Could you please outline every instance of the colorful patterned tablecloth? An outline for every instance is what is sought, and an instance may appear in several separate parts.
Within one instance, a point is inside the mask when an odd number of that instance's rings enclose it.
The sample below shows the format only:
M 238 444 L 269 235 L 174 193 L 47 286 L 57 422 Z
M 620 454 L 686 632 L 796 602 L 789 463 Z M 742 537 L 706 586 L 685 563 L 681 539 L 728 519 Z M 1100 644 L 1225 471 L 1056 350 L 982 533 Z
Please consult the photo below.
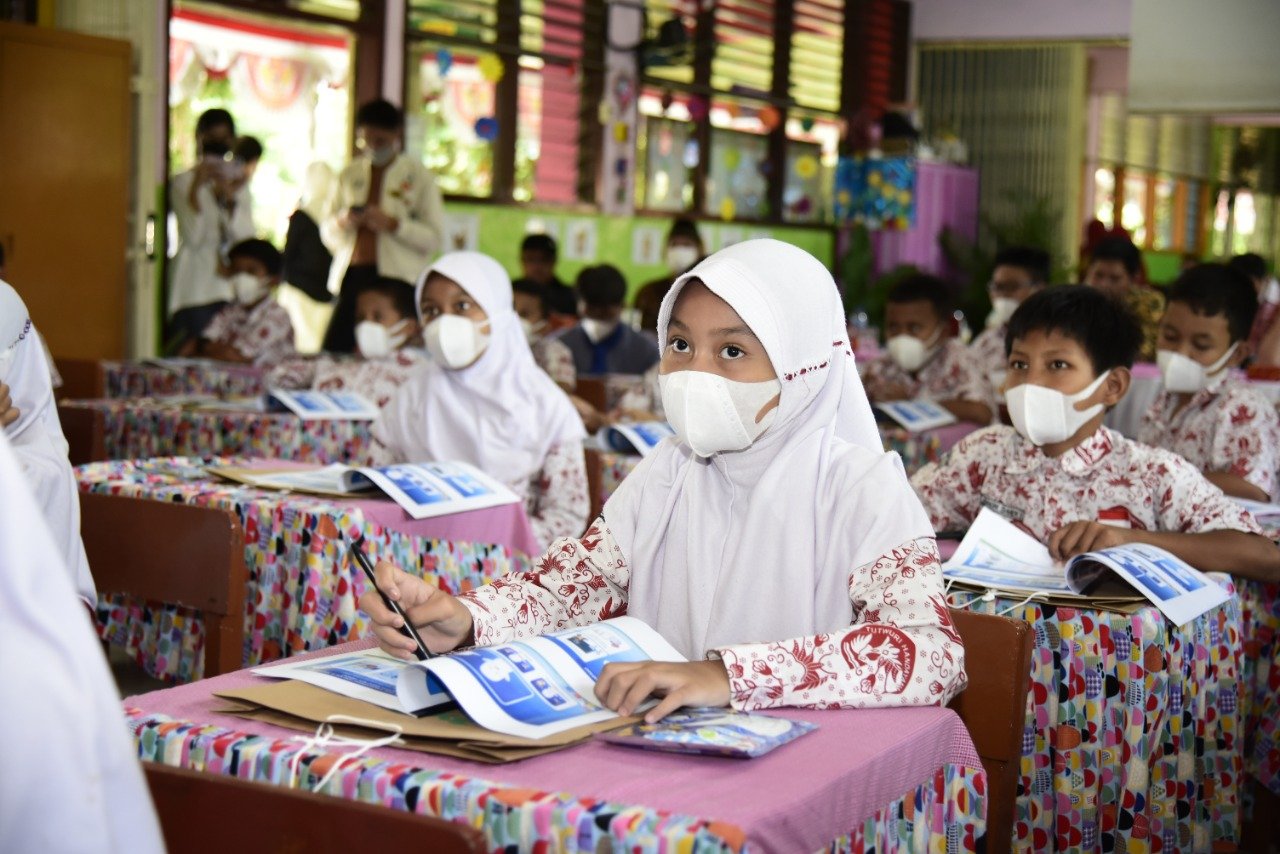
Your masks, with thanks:
M 1000 597 L 984 602 L 978 595 L 953 590 L 952 602 L 990 613 L 1002 613 L 1031 622 L 1035 638 L 1014 839 L 1017 850 L 1160 852 L 1209 851 L 1215 842 L 1238 840 L 1244 737 L 1241 724 L 1242 636 L 1241 600 L 1237 597 L 1180 628 L 1171 624 L 1155 607 L 1145 607 L 1132 615 L 1021 602 Z
M 1242 604 L 1244 645 L 1243 684 L 1245 769 L 1248 774 L 1280 797 L 1280 584 L 1266 584 L 1255 581 L 1239 582 Z
M 341 767 L 323 789 L 327 794 L 441 817 L 482 828 L 490 851 L 736 852 L 741 851 L 970 852 L 985 829 L 985 780 L 967 732 L 952 711 L 934 708 L 845 711 L 782 710 L 776 714 L 818 723 L 816 731 L 763 757 L 746 761 L 641 751 L 593 741 L 559 752 L 497 767 L 394 748 L 380 748 Z M 213 693 L 265 680 L 244 672 L 127 699 L 129 724 L 143 760 L 288 786 L 296 756 L 299 785 L 314 788 L 342 755 L 336 748 L 304 747 L 301 732 L 217 712 Z
M 438 539 L 371 522 L 357 505 L 318 497 L 272 492 L 214 480 L 189 458 L 168 458 L 151 460 L 99 463 L 77 468 L 80 490 L 230 509 L 237 514 L 244 528 L 248 576 L 244 665 L 249 666 L 363 636 L 368 621 L 355 605 L 366 584 L 363 575 L 349 564 L 338 538 L 339 532 L 364 535 L 371 559 L 386 559 L 455 593 L 473 589 L 511 571 L 523 571 L 531 566 L 530 556 L 501 544 Z M 106 591 L 99 601 L 98 616 L 103 639 L 123 647 L 152 676 L 173 681 L 199 680 L 203 672 L 204 624 L 199 612 L 184 607 L 152 605 Z
M 207 395 L 231 397 L 260 395 L 265 391 L 263 369 L 252 365 L 245 365 L 201 359 L 156 359 L 146 360 L 102 361 L 105 395 L 109 398 L 133 398 L 187 395 Z
M 103 413 L 105 422 L 105 449 L 109 460 L 143 459 L 170 456 L 238 456 L 292 460 L 297 462 L 366 464 L 370 461 L 371 421 L 304 420 L 291 413 L 268 413 L 202 408 L 165 402 L 162 398 L 130 400 L 64 401 L 61 406 L 96 409 Z

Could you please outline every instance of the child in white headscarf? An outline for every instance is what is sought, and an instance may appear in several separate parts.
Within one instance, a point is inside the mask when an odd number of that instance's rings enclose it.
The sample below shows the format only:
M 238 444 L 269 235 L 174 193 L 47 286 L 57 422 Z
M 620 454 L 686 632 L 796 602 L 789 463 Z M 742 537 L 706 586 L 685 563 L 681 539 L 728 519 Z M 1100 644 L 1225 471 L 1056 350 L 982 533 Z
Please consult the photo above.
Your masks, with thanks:
M 81 540 L 78 488 L 68 457 L 68 445 L 62 432 L 55 404 L 48 361 L 25 304 L 11 286 L 0 280 L 0 383 L 8 387 L 12 407 L 17 410 L 17 419 L 3 427 L 62 556 L 78 594 L 90 606 L 96 605 L 96 592 Z
M 934 533 L 895 455 L 884 453 L 843 329 L 839 296 L 827 269 L 804 251 L 774 240 L 752 240 L 716 253 L 676 280 L 661 308 L 662 399 L 677 437 L 666 440 L 626 478 L 584 538 L 556 542 L 533 573 L 510 576 L 456 599 L 384 562 L 378 566 L 379 587 L 402 604 L 433 650 L 447 650 L 466 643 L 488 644 L 627 614 L 647 622 L 691 660 L 687 663 L 610 664 L 597 684 L 596 695 L 610 708 L 627 714 L 651 694 L 665 697 L 646 717 L 654 721 L 681 705 L 852 707 L 945 704 L 965 684 L 963 648 L 946 610 Z M 384 649 L 402 657 L 410 654 L 392 614 L 368 591 L 360 600 Z
M 525 500 L 533 530 L 544 546 L 558 537 L 578 535 L 588 522 L 589 505 L 583 446 L 585 435 L 580 419 L 564 392 L 536 365 L 514 308 L 511 281 L 496 260 L 477 252 L 456 252 L 443 255 L 418 279 L 415 299 L 431 364 L 411 377 L 385 406 L 372 431 L 377 443 L 373 453 L 377 462 L 465 461 L 507 484 Z

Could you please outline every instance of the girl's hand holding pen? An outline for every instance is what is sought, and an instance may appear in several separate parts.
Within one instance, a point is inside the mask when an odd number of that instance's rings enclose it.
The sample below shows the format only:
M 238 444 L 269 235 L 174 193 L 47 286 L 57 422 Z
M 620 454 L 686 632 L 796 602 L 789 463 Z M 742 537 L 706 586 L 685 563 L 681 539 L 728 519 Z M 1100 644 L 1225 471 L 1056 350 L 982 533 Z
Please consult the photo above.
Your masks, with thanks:
M 405 572 L 387 561 L 379 561 L 374 571 L 378 588 L 403 610 L 433 653 L 446 652 L 471 642 L 473 629 L 470 611 L 457 599 L 424 580 Z M 400 632 L 401 619 L 381 601 L 377 591 L 366 588 L 359 601 L 359 608 L 370 617 L 380 647 L 388 653 L 405 660 L 414 660 L 415 642 Z

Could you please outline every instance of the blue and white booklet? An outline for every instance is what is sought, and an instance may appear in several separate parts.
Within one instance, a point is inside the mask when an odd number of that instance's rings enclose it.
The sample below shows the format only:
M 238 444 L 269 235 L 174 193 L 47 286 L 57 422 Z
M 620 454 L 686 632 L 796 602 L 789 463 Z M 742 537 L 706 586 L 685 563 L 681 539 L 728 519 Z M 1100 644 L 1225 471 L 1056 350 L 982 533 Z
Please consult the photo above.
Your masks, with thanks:
M 379 409 L 373 401 L 355 392 L 339 391 L 299 390 L 271 389 L 266 397 L 269 409 L 292 412 L 304 420 L 375 420 L 379 414 Z
M 638 453 L 643 456 L 650 454 L 662 440 L 674 434 L 674 429 L 666 422 L 658 421 L 627 423 L 616 424 L 606 429 L 606 443 L 613 450 L 625 453 Z
M 415 520 L 517 503 L 521 500 L 510 488 L 470 464 L 462 462 L 427 462 L 398 464 L 379 467 L 352 467 L 337 463 L 317 468 L 268 469 L 244 467 L 208 467 L 209 472 L 240 483 L 258 487 L 338 497 L 379 489 L 398 504 Z
M 582 726 L 620 717 L 604 707 L 594 694 L 594 684 L 608 662 L 660 661 L 679 662 L 687 660 L 649 626 L 636 618 L 621 617 L 587 626 L 568 629 L 528 640 L 460 650 L 424 661 L 406 662 L 374 650 L 257 668 L 252 672 L 262 676 L 293 679 L 405 714 L 420 715 L 456 703 L 474 723 L 489 730 L 523 738 L 538 739 Z
M 909 431 L 915 433 L 956 423 L 957 419 L 952 413 L 933 401 L 921 400 L 882 402 L 875 404 L 875 409 Z
M 1145 543 L 1130 543 L 1078 555 L 1064 564 L 1053 559 L 1045 545 L 989 508 L 982 509 L 952 557 L 942 566 L 944 577 L 949 581 L 1019 596 L 1042 593 L 1055 600 L 1078 601 L 1082 604 L 1096 603 L 1099 599 L 1116 602 L 1146 598 L 1178 626 L 1184 624 L 1228 600 L 1231 594 L 1221 585 L 1167 551 Z
M 740 758 L 754 758 L 765 754 L 816 729 L 818 725 L 809 722 L 720 708 L 699 707 L 683 709 L 671 714 L 654 724 L 640 723 L 597 735 L 598 739 L 626 746 L 670 752 L 725 756 Z

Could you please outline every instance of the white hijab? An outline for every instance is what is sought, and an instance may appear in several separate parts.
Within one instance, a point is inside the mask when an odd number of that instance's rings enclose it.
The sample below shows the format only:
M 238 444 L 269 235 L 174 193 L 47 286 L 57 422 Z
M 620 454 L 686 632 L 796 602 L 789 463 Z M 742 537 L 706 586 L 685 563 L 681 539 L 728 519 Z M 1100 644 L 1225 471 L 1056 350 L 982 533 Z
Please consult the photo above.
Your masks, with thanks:
M 68 568 L 79 595 L 90 604 L 96 603 L 96 592 L 81 540 L 78 488 L 68 457 L 68 446 L 60 426 L 52 389 L 50 368 L 43 345 L 32 324 L 25 304 L 11 286 L 0 280 L 0 380 L 8 385 L 13 403 L 20 411 L 19 420 L 3 430 L 9 439 L 62 555 L 62 564 Z
M 604 517 L 631 568 L 628 613 L 648 622 L 688 657 L 699 658 L 712 647 L 737 643 L 782 640 L 837 630 L 850 623 L 849 573 L 914 539 L 934 535 L 896 455 L 885 454 L 847 340 L 839 296 L 827 268 L 806 252 L 777 240 L 751 240 L 717 252 L 677 279 L 659 311 L 659 340 L 664 342 L 673 307 L 684 285 L 695 278 L 732 306 L 762 342 L 782 384 L 781 401 L 773 423 L 750 448 L 701 459 L 675 438 L 666 440 L 625 479 L 604 508 Z
M 402 461 L 458 460 L 468 462 L 512 487 L 518 494 L 527 497 L 531 480 L 541 469 L 551 448 L 565 444 L 580 444 L 586 436 L 581 420 L 565 393 L 536 365 L 514 309 L 511 281 L 499 263 L 481 252 L 452 252 L 441 257 L 418 278 L 414 300 L 418 305 L 427 279 L 433 271 L 453 280 L 475 300 L 489 318 L 490 332 L 488 346 L 475 363 L 458 371 L 432 363 L 409 379 L 383 409 L 373 434 Z
M 0 685 L 4 686 L 6 701 L 0 704 L 0 730 L 7 734 L 4 759 L 0 764 L 0 851 L 86 851 L 148 854 L 165 850 L 137 756 L 128 737 L 119 698 L 90 621 L 65 575 L 62 556 L 41 516 L 7 438 L 0 432 Z M 11 328 L 8 313 L 0 316 L 6 337 Z M 12 306 L 5 296 L 0 298 L 6 311 Z

